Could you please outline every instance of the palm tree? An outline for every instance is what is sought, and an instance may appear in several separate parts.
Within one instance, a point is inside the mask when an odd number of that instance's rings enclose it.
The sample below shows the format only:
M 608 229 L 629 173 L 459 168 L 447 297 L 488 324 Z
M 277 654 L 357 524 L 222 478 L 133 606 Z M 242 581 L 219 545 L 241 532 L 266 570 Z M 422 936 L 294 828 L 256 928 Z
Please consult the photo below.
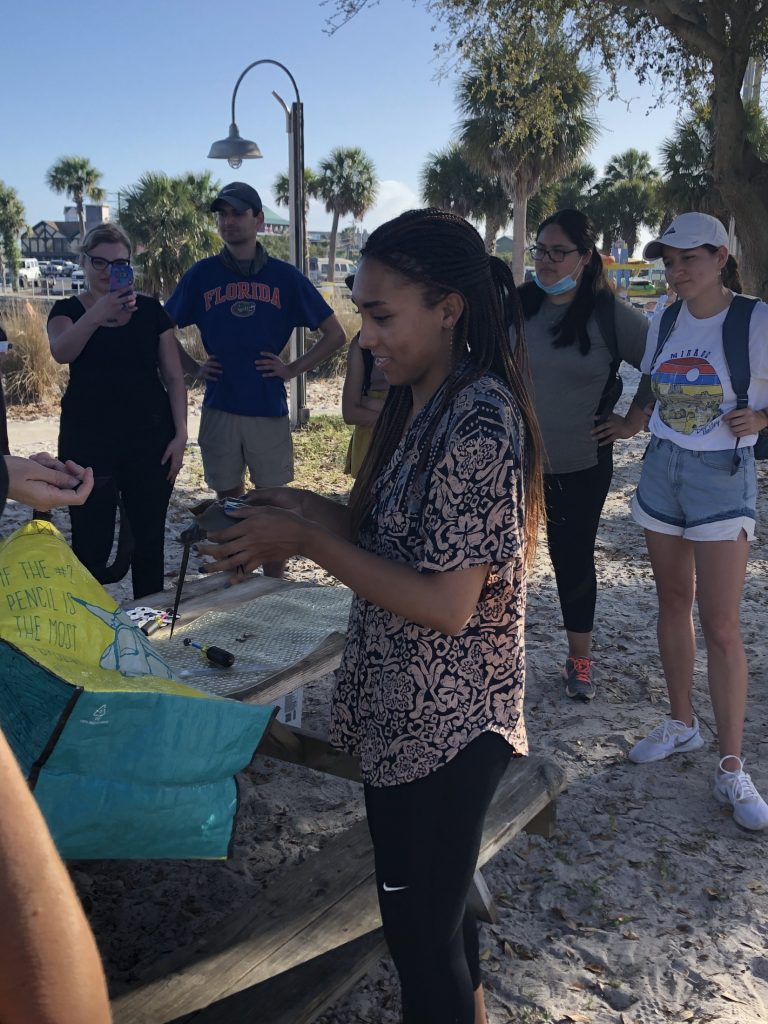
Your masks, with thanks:
M 669 219 L 682 212 L 699 211 L 708 213 L 728 222 L 729 210 L 719 190 L 714 183 L 714 124 L 711 108 L 704 104 L 698 104 L 677 122 L 672 136 L 662 142 L 660 149 L 663 175 L 663 195 Z M 760 159 L 768 160 L 768 117 L 755 102 L 744 105 L 747 116 L 749 138 Z
M 276 175 L 272 187 L 272 192 L 276 205 L 286 207 L 290 206 L 290 185 L 288 173 L 281 172 Z M 316 196 L 317 175 L 312 168 L 304 167 L 304 209 L 305 221 L 308 216 L 310 200 Z M 263 244 L 270 249 L 270 254 L 279 258 L 283 258 L 275 251 L 274 236 L 270 236 Z M 305 230 L 304 239 L 304 267 L 308 267 L 309 255 L 309 240 Z M 285 251 L 281 246 L 280 253 Z
M 621 236 L 627 246 L 630 258 L 637 244 L 640 226 L 644 225 L 652 230 L 658 227 L 661 215 L 659 202 L 660 174 L 652 165 L 650 155 L 631 147 L 624 152 L 613 156 L 606 165 L 605 174 L 597 189 L 597 218 L 603 229 L 603 247 L 609 252 L 611 240 Z
M 0 261 L 0 281 L 4 280 L 6 265 L 10 268 L 15 289 L 16 285 L 19 262 L 18 237 L 25 225 L 25 209 L 15 189 L 0 181 L 0 245 L 3 257 Z
M 590 162 L 581 162 L 575 166 L 571 172 L 560 180 L 556 186 L 556 201 L 557 209 L 574 209 L 582 211 L 593 219 L 593 210 L 595 201 L 597 180 L 597 170 Z
M 81 241 L 85 233 L 84 199 L 87 195 L 96 203 L 104 202 L 105 191 L 100 187 L 101 173 L 93 167 L 87 157 L 69 156 L 60 158 L 46 173 L 46 183 L 54 192 L 67 195 L 76 206 Z
M 512 217 L 512 208 L 509 198 L 498 177 L 486 175 L 474 169 L 468 162 L 460 146 L 454 142 L 443 150 L 429 154 L 420 174 L 421 198 L 429 205 L 453 212 L 462 217 L 485 221 L 485 245 L 488 252 L 493 254 L 497 234 Z
M 288 208 L 290 202 L 289 187 L 289 178 L 287 173 L 281 172 L 276 175 L 272 187 L 272 192 L 276 205 Z M 316 196 L 316 191 L 318 176 L 312 168 L 304 167 L 304 199 L 305 217 L 308 213 L 310 200 Z
M 378 180 L 373 162 L 360 147 L 336 147 L 319 165 L 316 189 L 316 196 L 324 201 L 326 210 L 333 215 L 328 254 L 328 280 L 333 282 L 334 278 L 337 235 L 340 217 L 351 214 L 355 219 L 361 219 L 374 204 L 378 193 Z
M 219 189 L 219 183 L 207 172 L 170 177 L 160 172 L 146 172 L 136 184 L 125 191 L 119 222 L 132 238 L 137 250 L 137 260 L 143 276 L 142 288 L 149 293 L 162 297 L 169 295 L 182 275 L 193 263 L 216 252 L 221 244 L 214 228 L 210 207 Z
M 659 172 L 652 166 L 650 154 L 631 148 L 622 153 L 613 156 L 606 165 L 604 177 L 608 182 L 613 183 L 626 180 L 649 179 L 658 180 Z
M 591 112 L 595 102 L 595 75 L 579 67 L 578 57 L 561 37 L 542 38 L 531 28 L 522 31 L 523 43 L 511 54 L 510 49 L 497 48 L 475 60 L 459 85 L 458 100 L 463 119 L 460 126 L 460 140 L 471 162 L 487 173 L 497 175 L 513 201 L 513 239 L 512 268 L 516 278 L 522 280 L 528 200 L 543 186 L 566 175 L 597 137 L 597 126 Z M 510 87 L 507 71 L 509 59 L 517 59 L 516 86 Z

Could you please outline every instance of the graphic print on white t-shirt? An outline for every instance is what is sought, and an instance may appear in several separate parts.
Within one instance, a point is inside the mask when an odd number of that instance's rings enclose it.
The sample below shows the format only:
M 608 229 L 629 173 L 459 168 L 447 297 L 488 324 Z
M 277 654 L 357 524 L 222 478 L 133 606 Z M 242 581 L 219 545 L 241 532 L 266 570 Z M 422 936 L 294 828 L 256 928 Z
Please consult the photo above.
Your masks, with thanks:
M 723 387 L 717 371 L 707 359 L 697 356 L 665 357 L 660 365 L 655 366 L 652 378 L 652 388 L 658 403 L 658 409 L 661 420 L 669 427 L 680 434 L 707 433 L 715 427 L 720 416 L 723 397 Z

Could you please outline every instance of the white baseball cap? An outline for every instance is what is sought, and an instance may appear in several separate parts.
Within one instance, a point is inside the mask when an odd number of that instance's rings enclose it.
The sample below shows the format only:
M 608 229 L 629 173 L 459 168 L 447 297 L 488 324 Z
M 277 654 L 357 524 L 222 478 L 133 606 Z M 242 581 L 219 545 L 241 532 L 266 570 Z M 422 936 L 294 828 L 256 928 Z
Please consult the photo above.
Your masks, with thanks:
M 646 244 L 643 250 L 643 258 L 650 260 L 659 259 L 662 255 L 662 246 L 668 246 L 680 249 L 692 249 L 703 245 L 724 246 L 728 249 L 729 241 L 728 233 L 719 219 L 696 211 L 682 214 L 676 217 L 660 237 Z

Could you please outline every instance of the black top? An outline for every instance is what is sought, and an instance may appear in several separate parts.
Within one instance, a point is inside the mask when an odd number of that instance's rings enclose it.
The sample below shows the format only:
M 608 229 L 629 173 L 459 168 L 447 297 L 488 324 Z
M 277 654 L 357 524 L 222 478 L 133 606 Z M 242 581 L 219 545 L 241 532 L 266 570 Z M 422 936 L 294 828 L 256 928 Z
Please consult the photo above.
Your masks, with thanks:
M 158 374 L 159 335 L 173 327 L 171 319 L 157 300 L 143 295 L 137 295 L 137 308 L 126 325 L 111 327 L 101 326 L 96 329 L 77 358 L 70 363 L 69 382 L 61 403 L 62 420 L 70 423 L 81 422 L 93 428 L 103 421 L 110 426 L 136 424 L 138 419 L 156 418 L 160 413 L 164 419 L 171 415 L 168 396 Z M 77 296 L 55 302 L 48 319 L 64 315 L 75 322 L 84 315 L 85 309 Z

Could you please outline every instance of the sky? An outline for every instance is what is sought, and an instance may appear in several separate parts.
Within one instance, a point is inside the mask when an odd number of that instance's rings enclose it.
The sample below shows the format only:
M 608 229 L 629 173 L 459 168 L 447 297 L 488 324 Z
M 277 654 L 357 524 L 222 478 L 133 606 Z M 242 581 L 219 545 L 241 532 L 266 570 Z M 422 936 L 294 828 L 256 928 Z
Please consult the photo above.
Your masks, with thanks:
M 266 57 L 284 63 L 297 81 L 305 111 L 305 163 L 313 167 L 336 146 L 360 146 L 373 159 L 380 182 L 378 202 L 362 222 L 368 230 L 420 202 L 419 174 L 428 154 L 444 147 L 456 132 L 455 76 L 441 77 L 433 47 L 446 33 L 412 0 L 382 0 L 330 36 L 326 24 L 334 8 L 321 0 L 228 0 L 224 5 L 205 0 L 132 0 L 123 6 L 90 0 L 70 0 L 54 4 L 16 3 L 4 5 L 2 24 L 6 42 L 0 67 L 0 180 L 16 189 L 26 209 L 27 223 L 62 218 L 65 198 L 49 191 L 44 173 L 60 156 L 87 156 L 103 176 L 108 201 L 116 205 L 118 191 L 132 185 L 146 170 L 173 174 L 210 169 L 221 181 L 246 180 L 258 189 L 265 204 L 276 209 L 270 190 L 276 174 L 287 170 L 288 148 L 284 114 L 270 92 L 275 89 L 289 104 L 293 98 L 291 82 L 281 69 L 264 65 L 249 71 L 238 91 L 236 117 L 242 135 L 257 142 L 264 156 L 232 171 L 225 162 L 206 159 L 212 141 L 227 136 L 232 90 L 241 71 L 252 62 Z M 600 169 L 611 156 L 632 146 L 648 150 L 656 162 L 660 142 L 671 133 L 678 110 L 674 104 L 655 110 L 653 93 L 626 74 L 620 81 L 621 101 L 600 100 L 597 112 L 602 134 L 589 159 Z M 320 203 L 310 204 L 309 230 L 329 230 L 330 218 Z

